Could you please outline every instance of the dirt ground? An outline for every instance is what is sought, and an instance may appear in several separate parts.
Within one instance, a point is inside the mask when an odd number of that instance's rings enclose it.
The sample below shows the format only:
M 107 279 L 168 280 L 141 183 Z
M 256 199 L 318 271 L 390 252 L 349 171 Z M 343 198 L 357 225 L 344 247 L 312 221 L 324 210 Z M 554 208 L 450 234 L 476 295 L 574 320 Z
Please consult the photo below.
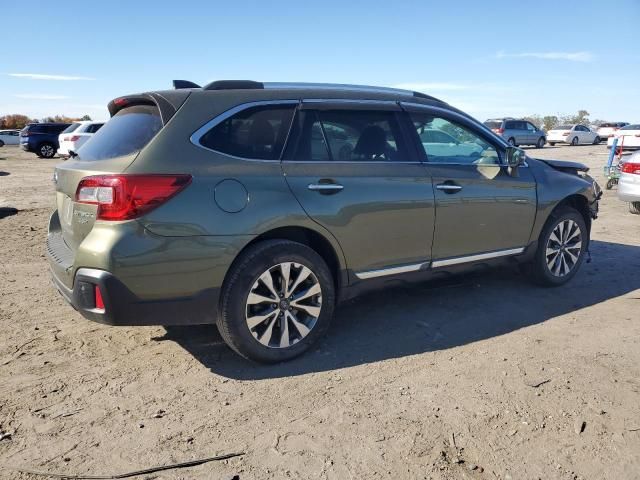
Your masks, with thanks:
M 231 452 L 245 452 L 243 456 L 186 469 L 163 471 L 138 478 L 179 479 L 276 479 L 287 478 L 314 479 L 640 479 L 640 216 L 633 216 L 611 191 L 605 191 L 599 219 L 593 224 L 591 258 L 571 283 L 558 289 L 536 288 L 510 269 L 375 293 L 341 307 L 327 337 L 308 355 L 284 365 L 262 366 L 244 361 L 225 347 L 214 327 L 176 328 L 147 327 L 115 328 L 88 322 L 66 305 L 50 283 L 44 251 L 47 222 L 53 203 L 52 171 L 58 160 L 42 160 L 9 146 L 0 149 L 0 206 L 18 209 L 17 214 L 0 218 L 0 433 L 0 471 L 0 478 L 35 479 L 40 477 L 8 470 L 9 465 L 68 474 L 116 474 L 161 464 L 191 460 Z M 606 146 L 550 147 L 528 153 L 544 158 L 573 159 L 587 163 L 601 183 Z

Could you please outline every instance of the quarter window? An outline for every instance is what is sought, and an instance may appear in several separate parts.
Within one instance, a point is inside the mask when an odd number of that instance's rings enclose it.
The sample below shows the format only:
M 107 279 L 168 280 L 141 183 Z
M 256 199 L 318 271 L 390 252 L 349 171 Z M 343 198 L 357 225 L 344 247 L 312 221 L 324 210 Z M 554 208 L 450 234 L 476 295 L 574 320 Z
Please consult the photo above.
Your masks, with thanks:
M 272 160 L 279 160 L 289 130 L 294 109 L 294 105 L 268 105 L 248 108 L 222 121 L 201 137 L 200 144 L 207 148 L 226 154 L 249 159 Z
M 437 163 L 476 164 L 485 164 L 500 165 L 500 159 L 496 148 L 474 132 L 464 126 L 446 119 L 425 113 L 412 112 L 410 115 L 428 162 Z
M 295 123 L 290 144 L 285 158 L 292 160 L 364 162 L 393 161 L 407 161 L 408 157 L 395 113 L 391 111 L 351 110 L 301 110 Z

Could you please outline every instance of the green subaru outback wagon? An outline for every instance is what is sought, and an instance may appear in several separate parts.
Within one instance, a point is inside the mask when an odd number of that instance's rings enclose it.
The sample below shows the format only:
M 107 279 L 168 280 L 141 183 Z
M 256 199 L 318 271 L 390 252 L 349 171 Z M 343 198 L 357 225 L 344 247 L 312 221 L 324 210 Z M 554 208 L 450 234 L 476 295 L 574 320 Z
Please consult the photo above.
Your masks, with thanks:
M 561 286 L 575 275 L 588 251 L 591 222 L 597 214 L 600 189 L 580 163 L 531 159 L 468 115 L 435 98 L 420 93 L 384 88 L 341 85 L 264 83 L 248 81 L 218 81 L 202 87 L 187 81 L 174 81 L 174 90 L 124 96 L 109 102 L 110 121 L 69 160 L 55 167 L 56 209 L 50 220 L 47 248 L 54 283 L 65 299 L 87 319 L 113 325 L 216 324 L 227 345 L 246 358 L 263 362 L 285 361 L 304 352 L 327 330 L 337 303 L 367 290 L 503 262 L 515 262 L 540 285 Z

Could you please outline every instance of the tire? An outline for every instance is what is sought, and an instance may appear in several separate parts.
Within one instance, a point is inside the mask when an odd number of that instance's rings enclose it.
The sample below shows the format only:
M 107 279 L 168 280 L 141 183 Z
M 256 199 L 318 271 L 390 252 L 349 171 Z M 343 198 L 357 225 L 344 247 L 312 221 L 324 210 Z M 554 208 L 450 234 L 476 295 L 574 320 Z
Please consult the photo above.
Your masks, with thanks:
M 578 137 L 573 137 L 573 138 L 571 142 L 571 146 L 574 146 L 578 145 Z
M 550 147 L 551 146 L 555 146 L 557 144 L 554 142 L 549 142 Z
M 589 245 L 589 233 L 584 219 L 580 212 L 570 206 L 562 206 L 552 213 L 546 223 L 540 235 L 536 252 L 533 261 L 526 266 L 526 270 L 532 280 L 539 285 L 550 287 L 560 286 L 568 282 L 576 274 L 579 269 Z M 569 228 L 566 239 L 559 238 L 559 224 Z M 551 254 L 547 256 L 547 248 L 558 251 L 555 257 Z M 555 242 L 556 237 L 562 242 Z M 576 226 L 579 230 L 576 237 Z M 579 244 L 579 249 L 575 247 Z
M 268 240 L 250 247 L 237 258 L 228 273 L 223 286 L 217 323 L 221 335 L 228 346 L 245 358 L 262 363 L 275 363 L 289 360 L 305 352 L 326 332 L 332 319 L 335 306 L 335 286 L 330 270 L 320 255 L 306 245 L 286 240 Z M 289 265 L 291 275 L 288 284 L 295 288 L 284 296 L 281 281 L 285 277 L 281 264 Z M 296 309 L 294 298 L 319 287 L 320 292 L 297 304 L 303 308 Z M 305 274 L 304 267 L 310 271 L 305 280 L 295 287 L 298 276 Z M 273 288 L 269 288 L 263 278 L 271 283 Z M 250 303 L 250 295 L 254 295 L 254 302 Z M 264 301 L 268 297 L 275 302 Z M 278 293 L 280 298 L 275 298 L 274 293 Z M 249 326 L 252 319 L 255 325 Z
M 636 201 L 638 202 L 630 202 L 629 205 L 629 212 L 633 214 L 640 215 L 640 201 Z
M 598 145 L 602 142 L 601 141 L 600 137 L 597 136 L 594 140 L 593 145 Z
M 517 146 L 515 142 L 515 139 L 512 137 L 511 136 L 508 140 L 509 145 L 513 146 Z
M 1 139 L 0 141 L 0 147 L 3 147 L 5 145 L 3 141 Z
M 537 145 L 536 143 L 536 148 L 543 148 L 546 142 L 545 138 L 544 137 L 540 137 L 538 140 Z
M 53 144 L 46 142 L 41 144 L 40 144 L 37 149 L 37 154 L 39 157 L 46 158 L 52 158 L 55 156 L 56 150 Z
M 612 179 L 608 179 L 606 184 L 605 186 L 606 190 L 611 190 L 616 183 L 617 183 L 616 180 Z

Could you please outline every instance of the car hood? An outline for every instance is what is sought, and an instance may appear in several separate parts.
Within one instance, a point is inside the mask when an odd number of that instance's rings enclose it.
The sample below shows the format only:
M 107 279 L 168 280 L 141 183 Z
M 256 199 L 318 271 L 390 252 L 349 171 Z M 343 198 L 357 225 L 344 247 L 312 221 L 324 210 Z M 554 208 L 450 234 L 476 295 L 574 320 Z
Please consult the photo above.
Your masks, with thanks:
M 561 171 L 572 172 L 588 172 L 589 168 L 585 164 L 578 162 L 559 160 L 536 159 L 556 169 Z

